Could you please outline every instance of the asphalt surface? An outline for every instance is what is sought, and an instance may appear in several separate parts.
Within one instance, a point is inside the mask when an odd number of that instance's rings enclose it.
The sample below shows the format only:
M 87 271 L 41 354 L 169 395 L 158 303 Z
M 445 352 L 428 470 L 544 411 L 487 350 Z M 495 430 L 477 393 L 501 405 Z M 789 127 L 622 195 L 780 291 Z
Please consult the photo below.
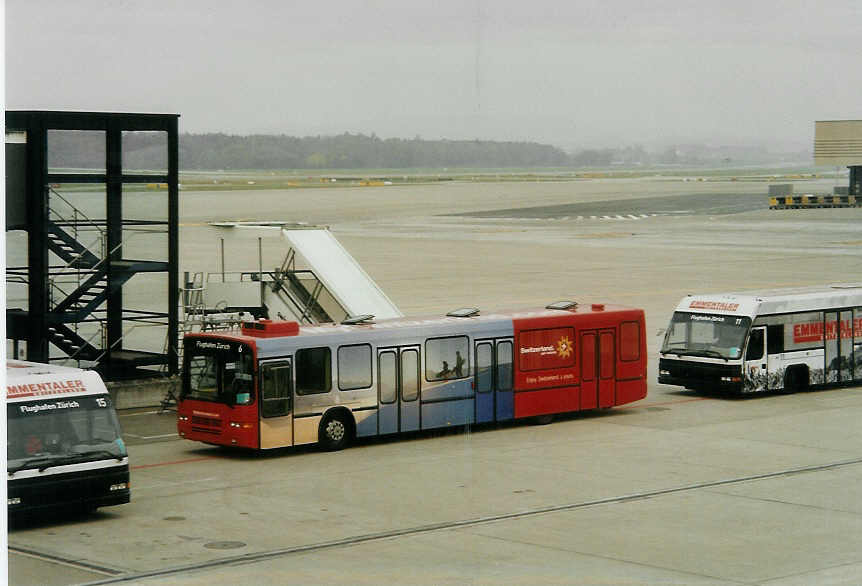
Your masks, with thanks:
M 309 447 L 262 454 L 232 451 L 177 439 L 171 416 L 148 408 L 120 414 L 132 461 L 132 503 L 86 516 L 63 517 L 15 528 L 9 534 L 11 584 L 132 583 L 136 584 L 375 583 L 473 584 L 493 583 L 674 584 L 856 584 L 862 579 L 862 387 L 743 399 L 697 394 L 657 384 L 654 359 L 649 366 L 649 397 L 625 408 L 564 416 L 550 425 L 508 424 L 365 441 L 343 452 L 325 453 Z M 535 306 L 559 299 L 618 302 L 646 309 L 650 356 L 656 356 L 662 332 L 676 303 L 684 294 L 858 280 L 862 272 L 862 209 L 767 210 L 766 184 L 617 180 L 520 184 L 451 184 L 412 188 L 369 188 L 245 193 L 182 193 L 183 270 L 217 270 L 219 238 L 229 239 L 228 270 L 257 267 L 258 232 L 209 228 L 208 219 L 280 219 L 325 224 L 406 315 L 433 314 L 468 305 L 486 309 Z M 262 241 L 266 266 L 279 264 L 285 250 L 277 238 Z M 832 186 L 801 184 L 796 192 L 829 192 Z M 532 208 L 555 210 L 540 216 Z

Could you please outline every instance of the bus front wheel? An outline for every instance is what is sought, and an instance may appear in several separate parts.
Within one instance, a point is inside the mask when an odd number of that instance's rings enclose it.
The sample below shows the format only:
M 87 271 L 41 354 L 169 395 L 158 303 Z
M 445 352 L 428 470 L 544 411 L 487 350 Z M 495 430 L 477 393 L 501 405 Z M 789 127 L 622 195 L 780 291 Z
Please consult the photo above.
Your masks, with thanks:
M 345 447 L 349 441 L 351 428 L 345 416 L 345 415 L 338 413 L 326 415 L 321 424 L 319 434 L 319 442 L 323 448 L 329 451 L 336 451 Z

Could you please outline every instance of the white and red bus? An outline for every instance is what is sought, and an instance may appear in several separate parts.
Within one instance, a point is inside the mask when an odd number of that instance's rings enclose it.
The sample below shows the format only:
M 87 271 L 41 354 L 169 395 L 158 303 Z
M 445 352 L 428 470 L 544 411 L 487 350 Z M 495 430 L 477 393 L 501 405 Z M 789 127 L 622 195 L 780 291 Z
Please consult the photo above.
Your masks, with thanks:
M 816 386 L 862 384 L 862 282 L 732 293 L 690 295 L 680 301 L 672 317 L 666 333 L 659 362 L 659 382 L 699 390 L 723 390 L 746 393 L 783 390 L 801 390 Z
M 182 437 L 211 444 L 264 449 L 320 442 L 327 449 L 342 449 L 352 438 L 531 417 L 551 418 L 552 414 L 611 407 L 636 401 L 646 396 L 646 348 L 643 310 L 602 304 L 580 305 L 570 302 L 559 302 L 537 310 L 482 315 L 475 309 L 456 310 L 444 317 L 373 320 L 373 316 L 362 316 L 340 324 L 301 327 L 295 322 L 262 321 L 245 323 L 239 331 L 189 334 L 185 337 L 182 387 L 178 403 L 178 432 Z
M 11 519 L 37 512 L 59 510 L 94 510 L 98 507 L 128 503 L 130 499 L 129 476 L 129 459 L 110 395 L 98 373 L 82 369 L 14 360 L 6 360 L 7 432 L 7 483 L 8 513 Z

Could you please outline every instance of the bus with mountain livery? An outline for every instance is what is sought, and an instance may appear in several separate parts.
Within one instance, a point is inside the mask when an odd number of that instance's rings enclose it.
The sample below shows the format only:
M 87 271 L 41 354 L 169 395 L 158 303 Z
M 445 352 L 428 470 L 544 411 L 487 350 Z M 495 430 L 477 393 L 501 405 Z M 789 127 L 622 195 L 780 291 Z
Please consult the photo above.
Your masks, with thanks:
M 862 282 L 732 293 L 691 295 L 681 300 L 671 318 L 660 352 L 658 382 L 699 390 L 722 390 L 745 393 L 786 390 L 799 390 L 828 385 L 862 384 Z
M 485 314 L 474 308 L 464 308 L 439 317 L 376 319 L 370 315 L 353 317 L 339 324 L 304 326 L 292 321 L 252 321 L 235 331 L 187 334 L 184 339 L 182 385 L 178 400 L 178 432 L 181 437 L 210 444 L 256 449 L 268 449 L 319 442 L 325 449 L 338 450 L 356 438 L 527 418 L 549 421 L 555 414 L 612 407 L 638 401 L 647 395 L 644 311 L 599 303 L 581 305 L 566 300 L 533 310 Z

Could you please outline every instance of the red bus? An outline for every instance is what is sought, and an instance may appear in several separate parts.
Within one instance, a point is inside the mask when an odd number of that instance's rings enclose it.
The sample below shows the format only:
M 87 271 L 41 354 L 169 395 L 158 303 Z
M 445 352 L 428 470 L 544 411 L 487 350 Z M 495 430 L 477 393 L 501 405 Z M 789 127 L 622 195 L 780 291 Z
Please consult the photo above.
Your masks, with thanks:
M 341 449 L 354 438 L 533 417 L 549 420 L 554 414 L 611 407 L 645 398 L 647 358 L 643 310 L 600 304 L 582 305 L 561 301 L 535 310 L 481 314 L 475 309 L 456 310 L 443 317 L 400 318 L 375 321 L 372 316 L 360 316 L 339 324 L 301 327 L 295 322 L 263 320 L 245 323 L 237 331 L 189 334 L 185 337 L 182 385 L 178 402 L 178 433 L 184 438 L 212 444 L 265 449 L 320 442 L 327 450 Z

